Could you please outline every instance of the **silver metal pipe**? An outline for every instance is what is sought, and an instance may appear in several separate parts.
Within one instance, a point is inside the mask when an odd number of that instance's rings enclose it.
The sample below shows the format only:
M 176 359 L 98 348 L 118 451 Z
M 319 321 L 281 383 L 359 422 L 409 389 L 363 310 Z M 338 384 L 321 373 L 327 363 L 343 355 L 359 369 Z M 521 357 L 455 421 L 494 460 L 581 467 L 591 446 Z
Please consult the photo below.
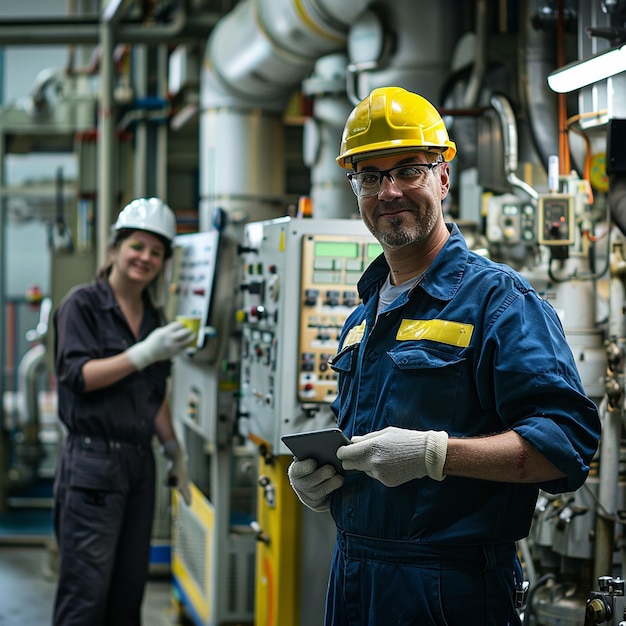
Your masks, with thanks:
M 616 233 L 612 242 L 609 291 L 609 316 L 608 327 L 609 339 L 614 345 L 615 354 L 614 363 L 607 378 L 607 390 L 611 389 L 616 400 L 607 403 L 601 413 L 602 425 L 602 442 L 600 448 L 600 477 L 598 497 L 599 509 L 596 521 L 596 529 L 594 559 L 594 578 L 612 572 L 613 551 L 615 536 L 615 520 L 617 513 L 617 499 L 619 475 L 619 463 L 622 427 L 624 412 L 623 400 L 624 392 L 624 325 L 623 304 L 626 297 L 625 279 L 626 275 L 626 260 L 624 256 L 624 239 L 620 233 Z
M 168 153 L 168 128 L 166 124 L 161 124 L 157 127 L 156 136 L 157 145 L 155 169 L 157 187 L 156 192 L 157 196 L 167 200 L 168 197 L 168 175 L 167 177 L 168 165 L 167 161 Z M 167 99 L 168 54 L 168 48 L 167 44 L 161 44 L 157 50 L 157 73 L 159 80 L 157 88 L 160 97 Z
M 133 187 L 134 189 L 133 197 L 143 197 L 147 195 L 147 177 L 146 168 L 148 149 L 148 135 L 147 124 L 144 122 L 138 123 L 135 130 L 134 183 Z M 138 46 L 133 52 L 134 56 L 135 78 L 134 82 L 137 99 L 141 99 L 147 97 L 147 69 L 148 63 L 146 46 Z M 140 113 L 136 111 L 132 113 Z
M 517 177 L 516 172 L 518 165 L 518 136 L 515 116 L 512 108 L 509 102 L 504 96 L 498 95 L 493 95 L 490 99 L 490 103 L 498 115 L 502 126 L 502 131 L 504 155 L 504 167 L 507 180 L 512 186 L 520 189 L 526 193 L 535 201 L 539 198 L 537 191 L 525 182 Z
M 100 40 L 102 49 L 100 83 L 100 104 L 98 120 L 99 139 L 98 144 L 98 178 L 97 243 L 97 265 L 106 263 L 108 253 L 109 229 L 111 224 L 113 203 L 117 186 L 114 175 L 115 154 L 114 149 L 115 144 L 114 87 L 114 66 L 113 55 L 115 43 L 114 33 L 115 23 L 118 15 L 108 13 L 108 19 L 102 19 L 100 26 Z
M 530 22 L 539 11 L 539 7 L 548 4 L 539 0 L 524 0 L 521 11 L 523 23 L 520 29 L 521 41 L 519 49 L 519 59 L 521 95 L 534 145 L 543 166 L 547 169 L 549 156 L 553 154 L 559 139 L 557 104 L 557 97 L 548 87 L 546 77 L 557 66 L 556 51 L 553 31 L 534 28 Z
M 100 41 L 100 20 L 96 17 L 74 17 L 64 19 L 52 18 L 22 19 L 0 18 L 0 45 L 15 46 L 87 44 L 97 45 Z M 222 17 L 221 14 L 210 12 L 194 14 L 192 20 L 182 11 L 177 13 L 175 19 L 163 25 L 158 24 L 148 26 L 119 21 L 115 39 L 122 43 L 139 44 L 160 43 L 167 39 L 169 43 L 180 43 L 204 40 L 210 31 Z

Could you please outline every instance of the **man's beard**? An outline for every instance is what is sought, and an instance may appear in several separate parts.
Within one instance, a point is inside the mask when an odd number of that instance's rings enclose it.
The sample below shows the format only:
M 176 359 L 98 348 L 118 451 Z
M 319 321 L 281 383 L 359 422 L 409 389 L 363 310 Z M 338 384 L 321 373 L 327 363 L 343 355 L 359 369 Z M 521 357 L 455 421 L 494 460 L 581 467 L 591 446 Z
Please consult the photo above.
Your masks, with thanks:
M 433 215 L 425 215 L 410 225 L 404 225 L 405 220 L 401 217 L 394 217 L 384 218 L 387 222 L 387 228 L 379 228 L 376 224 L 372 224 L 370 229 L 375 238 L 385 247 L 391 249 L 399 249 L 408 245 L 425 240 L 431 233 L 436 222 L 436 217 Z
M 398 249 L 410 244 L 414 241 L 417 234 L 415 227 L 411 228 L 403 227 L 403 222 L 402 218 L 388 218 L 388 229 L 383 229 L 375 228 L 373 234 L 380 243 L 387 248 Z

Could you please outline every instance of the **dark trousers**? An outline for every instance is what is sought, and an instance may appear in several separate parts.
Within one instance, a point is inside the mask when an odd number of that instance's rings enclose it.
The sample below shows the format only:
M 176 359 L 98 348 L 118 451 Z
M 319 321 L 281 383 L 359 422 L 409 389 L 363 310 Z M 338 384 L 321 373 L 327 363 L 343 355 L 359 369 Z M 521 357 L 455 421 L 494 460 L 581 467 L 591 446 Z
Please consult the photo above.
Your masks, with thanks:
M 514 606 L 515 584 L 522 575 L 514 544 L 482 546 L 437 546 L 413 542 L 371 539 L 339 532 L 333 558 L 326 607 L 325 626 L 480 626 L 519 626 L 520 620 Z
M 60 458 L 55 483 L 55 532 L 59 548 L 60 566 L 53 621 L 54 626 L 138 626 L 141 622 L 141 606 L 148 573 L 151 533 L 155 498 L 155 465 L 151 447 L 111 442 L 83 435 L 69 435 Z

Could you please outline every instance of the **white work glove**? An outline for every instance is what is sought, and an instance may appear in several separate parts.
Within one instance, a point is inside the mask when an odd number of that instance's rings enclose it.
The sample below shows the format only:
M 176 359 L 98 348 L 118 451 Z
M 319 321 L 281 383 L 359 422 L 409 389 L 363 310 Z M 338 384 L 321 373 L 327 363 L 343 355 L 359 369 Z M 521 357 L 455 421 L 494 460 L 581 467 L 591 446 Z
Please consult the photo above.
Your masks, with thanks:
M 394 487 L 416 478 L 427 476 L 438 481 L 444 480 L 443 469 L 447 453 L 448 435 L 445 431 L 419 431 L 387 426 L 384 430 L 369 433 L 363 436 L 353 436 L 351 445 L 339 447 L 336 455 L 342 462 L 344 470 L 359 470 L 378 480 L 388 487 Z
M 328 464 L 318 468 L 315 459 L 310 458 L 299 461 L 295 459 L 288 468 L 288 475 L 291 486 L 302 503 L 313 511 L 320 512 L 330 509 L 329 495 L 334 491 L 342 486 L 344 481 L 343 476 L 337 474 L 335 468 Z
M 168 473 L 165 481 L 165 485 L 171 487 L 176 487 L 187 505 L 191 505 L 191 492 L 187 474 L 185 454 L 175 438 L 163 444 L 163 453 L 168 461 Z
M 170 324 L 158 328 L 151 332 L 146 339 L 131 346 L 126 351 L 126 355 L 138 371 L 156 362 L 169 359 L 183 351 L 193 339 L 194 333 L 179 322 L 171 322 Z

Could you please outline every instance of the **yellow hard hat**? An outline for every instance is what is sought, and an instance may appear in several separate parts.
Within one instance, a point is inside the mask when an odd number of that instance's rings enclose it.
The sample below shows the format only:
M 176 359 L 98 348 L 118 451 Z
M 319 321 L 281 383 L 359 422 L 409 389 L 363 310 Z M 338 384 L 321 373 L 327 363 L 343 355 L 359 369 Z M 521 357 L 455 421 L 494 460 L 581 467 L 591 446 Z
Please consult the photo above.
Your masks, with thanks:
M 344 169 L 351 169 L 354 162 L 374 152 L 420 149 L 427 151 L 440 153 L 446 161 L 451 161 L 456 153 L 456 144 L 449 139 L 446 127 L 437 109 L 427 100 L 419 95 L 399 87 L 383 87 L 375 89 L 353 109 L 346 122 L 342 137 L 340 153 L 336 160 Z

